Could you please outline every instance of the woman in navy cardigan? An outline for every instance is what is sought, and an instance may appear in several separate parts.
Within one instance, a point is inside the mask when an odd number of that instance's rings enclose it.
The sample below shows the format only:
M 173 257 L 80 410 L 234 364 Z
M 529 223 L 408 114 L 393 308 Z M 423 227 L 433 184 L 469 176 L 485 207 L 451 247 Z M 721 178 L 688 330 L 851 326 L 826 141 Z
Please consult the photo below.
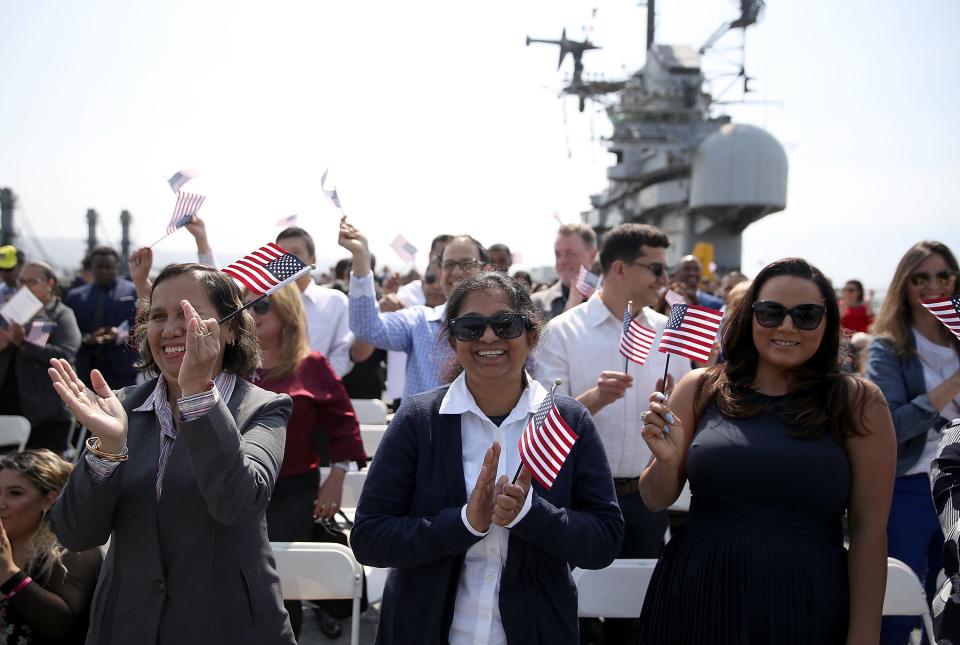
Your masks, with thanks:
M 619 550 L 624 528 L 606 456 L 588 411 L 573 398 L 556 397 L 556 409 L 578 437 L 549 489 L 534 481 L 525 465 L 514 483 L 509 480 L 520 467 L 518 444 L 521 433 L 548 394 L 523 368 L 544 324 L 522 285 L 502 273 L 483 273 L 467 279 L 453 292 L 445 311 L 445 325 L 460 373 L 450 385 L 405 399 L 379 446 L 360 498 L 350 542 L 359 561 L 372 566 L 392 568 L 384 590 L 377 643 L 474 643 L 573 644 L 578 642 L 577 591 L 570 573 L 571 567 L 598 569 L 610 564 Z

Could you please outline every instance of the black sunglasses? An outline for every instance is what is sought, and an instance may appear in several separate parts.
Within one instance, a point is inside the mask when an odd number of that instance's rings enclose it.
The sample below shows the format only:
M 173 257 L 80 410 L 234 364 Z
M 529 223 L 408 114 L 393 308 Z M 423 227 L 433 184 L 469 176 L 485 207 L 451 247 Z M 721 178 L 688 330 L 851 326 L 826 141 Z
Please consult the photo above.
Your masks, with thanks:
M 267 313 L 270 309 L 271 304 L 269 298 L 264 298 L 264 299 L 256 301 L 249 307 L 252 312 L 258 315 L 262 315 Z
M 917 272 L 909 275 L 910 282 L 916 287 L 922 288 L 928 285 L 931 280 L 931 275 L 927 272 Z M 936 273 L 934 277 L 941 286 L 949 286 L 957 276 L 957 272 L 944 270 Z
M 529 321 L 526 315 L 513 312 L 504 312 L 488 317 L 477 315 L 468 315 L 456 318 L 450 321 L 449 326 L 450 331 L 457 340 L 464 341 L 476 341 L 484 334 L 485 328 L 489 324 L 495 335 L 502 339 L 514 339 L 520 336 L 525 328 L 529 328 Z
M 628 264 L 641 266 L 649 270 L 656 278 L 660 278 L 667 271 L 667 267 L 665 265 L 658 263 L 653 263 L 647 264 L 637 261 L 633 261 L 629 262 L 625 262 Z
M 429 285 L 436 283 L 437 278 L 436 274 L 432 273 L 426 273 L 424 276 L 424 282 Z
M 802 304 L 789 309 L 780 303 L 769 301 L 759 301 L 752 304 L 757 321 L 761 326 L 771 328 L 780 326 L 785 318 L 789 314 L 796 329 L 808 331 L 816 329 L 820 324 L 826 311 L 824 306 L 816 304 Z

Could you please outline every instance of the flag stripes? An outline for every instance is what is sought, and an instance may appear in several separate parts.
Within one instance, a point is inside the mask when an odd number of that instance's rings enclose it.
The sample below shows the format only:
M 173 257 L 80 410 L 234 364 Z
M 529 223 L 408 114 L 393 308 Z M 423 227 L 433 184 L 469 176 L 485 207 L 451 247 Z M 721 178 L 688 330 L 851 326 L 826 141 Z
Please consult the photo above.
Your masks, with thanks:
M 58 323 L 51 321 L 33 321 L 25 337 L 26 341 L 38 347 L 45 347 L 49 340 L 50 336 Z
M 555 385 L 542 402 L 539 408 L 522 433 L 519 443 L 519 450 L 522 463 L 529 469 L 533 477 L 546 489 L 550 489 L 578 437 L 564 420 L 554 402 Z
M 390 247 L 406 262 L 412 262 L 414 259 L 418 249 L 412 244 L 404 238 L 403 234 L 398 234 L 395 239 L 391 242 Z
M 589 298 L 597 288 L 600 280 L 600 275 L 593 273 L 583 266 L 581 266 L 576 282 L 576 288 L 585 298 Z
M 258 294 L 267 295 L 295 280 L 310 270 L 310 266 L 306 265 L 295 256 L 287 252 L 281 247 L 272 242 L 254 251 L 224 268 L 223 272 L 238 280 L 251 291 Z
M 197 212 L 204 201 L 205 197 L 201 195 L 183 192 L 179 192 L 172 217 L 166 229 L 168 234 L 172 233 L 183 226 L 189 223 Z
M 922 305 L 935 316 L 956 336 L 960 339 L 960 296 L 955 296 L 951 298 L 936 300 L 927 300 L 921 301 Z
M 659 344 L 658 351 L 675 354 L 701 362 L 708 362 L 723 318 L 722 313 L 713 309 L 697 305 L 675 304 L 671 306 L 671 313 Z

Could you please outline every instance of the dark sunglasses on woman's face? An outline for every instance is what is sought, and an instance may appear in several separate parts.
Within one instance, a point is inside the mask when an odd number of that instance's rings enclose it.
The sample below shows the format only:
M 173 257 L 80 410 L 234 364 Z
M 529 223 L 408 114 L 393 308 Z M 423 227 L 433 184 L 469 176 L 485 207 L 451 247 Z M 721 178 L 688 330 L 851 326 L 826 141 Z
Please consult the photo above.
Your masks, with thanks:
M 824 306 L 816 304 L 802 304 L 789 309 L 779 303 L 771 301 L 761 301 L 753 303 L 753 308 L 758 324 L 764 327 L 772 328 L 780 326 L 787 315 L 791 316 L 794 326 L 798 329 L 807 331 L 816 329 L 820 325 L 826 310 Z
M 258 315 L 263 315 L 267 313 L 270 309 L 271 304 L 269 298 L 264 298 L 266 299 L 256 301 L 249 307 L 252 312 Z
M 927 272 L 917 272 L 910 274 L 909 279 L 912 285 L 916 287 L 922 288 L 928 285 L 931 280 L 931 274 Z M 941 286 L 949 286 L 956 278 L 958 274 L 956 271 L 948 271 L 944 270 L 937 273 L 933 276 Z
M 431 285 L 435 283 L 437 279 L 436 275 L 432 273 L 426 273 L 424 276 L 424 282 L 429 285 Z
M 450 323 L 450 331 L 457 340 L 464 341 L 474 341 L 483 336 L 485 328 L 489 324 L 495 335 L 502 339 L 514 339 L 520 336 L 529 323 L 525 315 L 513 312 L 504 312 L 488 317 L 477 315 L 468 315 L 452 319 Z

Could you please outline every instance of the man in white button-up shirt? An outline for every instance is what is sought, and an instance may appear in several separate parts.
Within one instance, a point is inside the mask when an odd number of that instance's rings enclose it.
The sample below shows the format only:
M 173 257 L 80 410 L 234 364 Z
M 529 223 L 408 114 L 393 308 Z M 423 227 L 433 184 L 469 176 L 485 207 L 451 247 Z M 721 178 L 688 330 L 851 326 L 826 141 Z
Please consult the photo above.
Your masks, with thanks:
M 353 365 L 350 359 L 350 351 L 354 338 L 350 331 L 348 314 L 349 306 L 347 296 L 335 289 L 321 287 L 314 282 L 311 274 L 306 274 L 297 280 L 307 320 L 308 340 L 311 349 L 323 353 L 328 359 L 338 376 L 342 377 L 352 369 Z M 281 231 L 277 238 L 276 243 L 305 263 L 316 264 L 315 247 L 312 238 L 303 228 L 291 227 Z
M 550 321 L 535 357 L 537 378 L 547 386 L 559 378 L 563 392 L 574 397 L 588 408 L 595 421 L 609 460 L 625 524 L 625 533 L 620 558 L 657 558 L 660 554 L 667 523 L 666 512 L 650 513 L 643 504 L 638 491 L 638 478 L 652 455 L 641 435 L 640 413 L 647 408 L 649 395 L 660 389 L 667 355 L 652 350 L 642 366 L 632 362 L 625 367 L 625 360 L 619 351 L 619 342 L 626 303 L 632 300 L 634 316 L 642 325 L 656 332 L 655 349 L 668 318 L 648 308 L 656 303 L 659 291 L 667 285 L 667 236 L 655 227 L 637 224 L 622 224 L 607 233 L 601 246 L 600 259 L 603 276 L 602 288 L 593 294 L 587 302 L 565 312 Z M 607 620 L 604 627 L 604 643 L 636 642 L 634 621 Z M 670 385 L 690 369 L 689 361 L 674 357 L 670 362 Z

